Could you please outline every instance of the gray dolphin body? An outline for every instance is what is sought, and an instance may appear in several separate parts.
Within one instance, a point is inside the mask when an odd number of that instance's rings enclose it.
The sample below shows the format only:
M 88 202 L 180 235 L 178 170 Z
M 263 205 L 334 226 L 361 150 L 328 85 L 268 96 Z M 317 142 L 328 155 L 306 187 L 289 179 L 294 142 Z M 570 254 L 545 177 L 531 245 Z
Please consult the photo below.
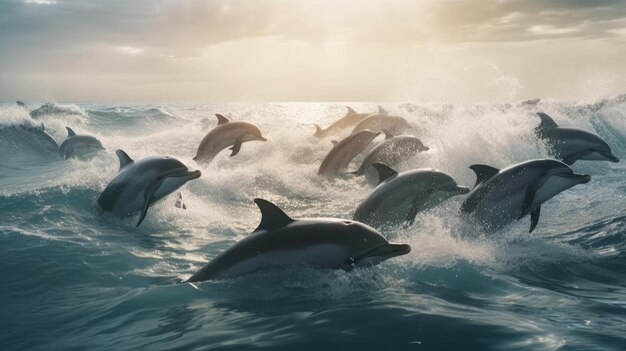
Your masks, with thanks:
M 574 163 L 578 160 L 599 160 L 604 161 L 619 162 L 619 158 L 614 155 L 609 145 L 599 136 L 583 129 L 568 127 L 559 127 L 550 116 L 544 113 L 540 112 L 536 114 L 541 118 L 541 123 L 535 130 L 536 135 L 540 138 L 545 141 L 548 146 L 555 157 L 562 159 L 564 163 L 570 165 Z
M 326 137 L 330 135 L 333 135 L 347 128 L 355 125 L 371 114 L 365 113 L 357 113 L 353 108 L 347 107 L 347 112 L 345 116 L 335 122 L 325 129 L 322 129 L 319 125 L 315 124 L 316 130 L 314 134 L 315 137 L 320 138 Z M 381 110 L 384 111 L 380 106 L 379 109 L 379 114 Z
M 393 257 L 409 253 L 411 248 L 405 244 L 391 244 L 376 230 L 364 224 L 350 220 L 323 218 L 292 219 L 274 204 L 262 199 L 254 199 L 262 214 L 262 220 L 257 229 L 246 238 L 238 242 L 214 259 L 188 279 L 188 283 L 239 276 L 274 267 L 294 265 L 306 265 L 316 268 L 352 270 L 356 266 L 371 266 Z
M 147 214 L 148 207 L 178 189 L 188 181 L 200 177 L 200 171 L 189 171 L 187 167 L 177 159 L 168 157 L 149 157 L 134 162 L 123 150 L 116 150 L 120 163 L 120 169 L 117 175 L 107 186 L 97 200 L 98 204 L 104 211 L 111 212 L 120 217 L 128 217 L 140 211 L 140 216 L 136 226 L 139 226 Z
M 353 134 L 338 142 L 334 141 L 334 145 L 322 162 L 318 170 L 318 175 L 326 175 L 324 176 L 334 175 L 346 169 L 350 162 L 370 144 L 380 133 L 372 132 L 368 130 L 364 130 L 357 133 Z
M 231 157 L 237 155 L 240 150 L 243 143 L 249 141 L 268 141 L 262 135 L 258 127 L 253 124 L 248 122 L 238 121 L 232 122 L 222 115 L 216 114 L 218 121 L 218 125 L 209 132 L 202 140 L 197 150 L 194 160 L 201 163 L 210 163 L 216 155 L 224 149 L 228 147 L 232 150 Z
M 446 173 L 432 169 L 420 169 L 399 173 L 382 163 L 375 163 L 371 165 L 379 172 L 379 184 L 374 190 L 356 209 L 353 219 L 380 229 L 386 226 L 397 226 L 405 223 L 412 224 L 418 212 L 426 210 L 435 206 L 452 196 L 469 193 L 469 188 L 458 185 L 452 177 Z
M 42 122 L 41 126 L 37 126 L 27 123 L 23 123 L 14 127 L 18 132 L 23 133 L 27 133 L 28 138 L 31 138 L 42 145 L 47 150 L 57 153 L 59 152 L 59 146 L 57 142 L 51 135 L 46 132 L 44 124 Z
M 368 153 L 358 170 L 353 173 L 359 175 L 365 174 L 373 163 L 380 162 L 392 167 L 407 159 L 411 158 L 419 152 L 429 150 L 429 148 L 424 145 L 419 138 L 408 135 L 389 137 L 377 145 Z
M 77 135 L 70 127 L 66 127 L 68 134 L 67 138 L 64 140 L 59 149 L 60 154 L 64 159 L 73 158 L 86 159 L 92 157 L 95 153 L 104 149 L 101 142 L 97 138 L 86 135 Z
M 45 115 L 63 114 L 68 115 L 74 115 L 83 116 L 83 113 L 81 111 L 66 107 L 60 106 L 54 103 L 49 102 L 36 109 L 30 111 L 30 116 L 35 119 Z
M 470 167 L 475 173 L 477 177 L 476 185 L 464 202 L 461 207 L 462 212 L 473 216 L 487 231 L 495 231 L 529 214 L 531 218 L 530 233 L 534 230 L 538 222 L 542 204 L 559 193 L 576 185 L 589 182 L 591 177 L 587 175 L 575 174 L 569 166 L 559 161 L 551 159 L 538 159 L 520 163 L 501 170 L 485 165 L 474 165 Z
M 352 134 L 358 133 L 363 130 L 369 130 L 375 132 L 386 132 L 392 135 L 399 135 L 412 128 L 404 118 L 397 116 L 388 115 L 385 111 L 383 114 L 379 113 L 369 116 L 363 120 L 353 129 Z

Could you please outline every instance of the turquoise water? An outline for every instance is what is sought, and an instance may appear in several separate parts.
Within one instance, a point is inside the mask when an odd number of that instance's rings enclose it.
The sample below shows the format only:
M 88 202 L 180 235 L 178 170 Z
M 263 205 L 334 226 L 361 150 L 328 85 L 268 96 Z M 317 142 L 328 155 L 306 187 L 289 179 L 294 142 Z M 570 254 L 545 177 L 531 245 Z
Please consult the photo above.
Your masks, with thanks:
M 470 230 L 458 216 L 462 195 L 418 216 L 413 227 L 383 232 L 391 241 L 411 244 L 412 252 L 374 267 L 347 272 L 288 267 L 279 271 L 267 271 L 235 279 L 193 284 L 181 283 L 213 257 L 255 229 L 261 217 L 252 199 L 258 196 L 273 201 L 294 217 L 328 216 L 350 218 L 357 205 L 373 188 L 363 177 L 328 180 L 316 176 L 318 166 L 332 144 L 312 137 L 315 122 L 325 127 L 344 114 L 344 105 L 321 103 L 161 104 L 69 104 L 65 107 L 81 112 L 41 117 L 51 135 L 60 142 L 66 137 L 65 126 L 98 137 L 107 150 L 91 161 L 63 160 L 35 138 L 16 132 L 14 126 L 31 121 L 27 111 L 7 103 L 0 106 L 0 280 L 0 350 L 141 350 L 242 350 L 263 348 L 275 350 L 369 349 L 448 350 L 624 350 L 626 340 L 626 162 L 577 162 L 574 171 L 593 175 L 590 183 L 572 188 L 545 203 L 537 230 L 528 235 L 528 217 L 494 236 L 464 239 L 464 231 Z M 388 111 L 404 116 L 430 150 L 401 165 L 400 169 L 434 167 L 450 173 L 463 185 L 473 185 L 474 177 L 468 166 L 477 162 L 502 167 L 529 159 L 548 156 L 545 147 L 532 136 L 532 129 L 540 122 L 533 112 L 546 111 L 560 123 L 593 130 L 609 142 L 620 159 L 626 158 L 626 105 L 619 99 L 590 104 L 543 101 L 536 107 L 504 104 L 449 105 L 441 104 L 383 104 Z M 114 151 L 120 148 L 136 159 L 153 155 L 172 155 L 204 174 L 181 189 L 188 210 L 174 207 L 175 195 L 152 207 L 142 225 L 135 229 L 136 219 L 119 219 L 101 214 L 94 202 L 119 167 Z M 201 120 L 219 113 L 256 123 L 270 141 L 245 143 L 237 156 L 230 158 L 226 151 L 205 168 L 191 160 L 204 133 Z M 376 104 L 352 104 L 357 111 L 376 111 Z

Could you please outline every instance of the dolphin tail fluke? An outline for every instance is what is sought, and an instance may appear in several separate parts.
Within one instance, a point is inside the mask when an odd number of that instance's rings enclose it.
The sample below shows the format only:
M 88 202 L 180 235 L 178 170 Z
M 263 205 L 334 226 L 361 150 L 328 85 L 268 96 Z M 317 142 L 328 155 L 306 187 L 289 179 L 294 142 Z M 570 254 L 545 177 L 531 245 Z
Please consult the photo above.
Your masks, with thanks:
M 541 207 L 541 205 L 531 212 L 531 223 L 529 233 L 532 233 L 533 231 L 536 227 L 538 223 L 540 215 Z

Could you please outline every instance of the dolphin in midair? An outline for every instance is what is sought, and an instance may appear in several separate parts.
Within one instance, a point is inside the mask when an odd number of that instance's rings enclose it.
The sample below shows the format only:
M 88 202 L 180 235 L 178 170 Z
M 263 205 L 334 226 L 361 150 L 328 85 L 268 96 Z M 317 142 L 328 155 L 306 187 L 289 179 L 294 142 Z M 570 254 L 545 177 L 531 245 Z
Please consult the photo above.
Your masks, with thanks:
M 190 180 L 199 178 L 201 174 L 199 170 L 191 171 L 181 162 L 175 158 L 158 156 L 145 158 L 137 161 L 132 160 L 123 150 L 117 150 L 115 154 L 119 157 L 120 167 L 118 174 L 107 186 L 97 200 L 98 204 L 104 211 L 111 212 L 120 217 L 127 217 L 139 212 L 140 216 L 136 226 L 139 226 L 146 216 L 149 206 L 173 192 Z
M 68 135 L 61 145 L 59 150 L 61 155 L 64 159 L 72 158 L 87 158 L 93 155 L 97 152 L 104 149 L 101 142 L 97 138 L 86 135 L 77 135 L 70 127 L 66 127 Z
M 378 162 L 386 164 L 388 166 L 394 166 L 405 160 L 411 158 L 419 152 L 430 150 L 424 145 L 419 138 L 409 135 L 393 136 L 387 133 L 387 138 L 375 146 L 368 154 L 362 162 L 358 170 L 352 173 L 357 175 L 361 175 L 365 174 L 373 163 Z
M 238 121 L 230 122 L 227 118 L 220 114 L 216 114 L 218 121 L 218 125 L 209 132 L 202 140 L 197 150 L 194 160 L 200 163 L 210 163 L 216 155 L 225 148 L 230 147 L 231 153 L 231 157 L 237 155 L 241 149 L 242 143 L 249 141 L 268 141 L 262 134 L 258 127 L 251 123 L 242 121 Z
M 326 156 L 322 162 L 318 170 L 318 175 L 334 175 L 346 169 L 350 162 L 370 144 L 380 133 L 379 133 L 366 130 L 353 134 L 338 142 L 333 140 L 333 147 Z
M 315 137 L 320 138 L 335 134 L 351 126 L 353 126 L 361 121 L 365 118 L 371 114 L 367 113 L 358 113 L 353 109 L 351 107 L 347 107 L 347 112 L 345 116 L 335 122 L 325 129 L 322 129 L 319 125 L 315 124 L 316 130 L 314 134 Z M 383 107 L 378 107 L 381 109 Z
M 555 157 L 563 160 L 564 163 L 571 165 L 578 160 L 599 160 L 604 161 L 619 162 L 619 158 L 614 155 L 608 143 L 599 136 L 583 129 L 571 127 L 559 127 L 552 118 L 543 112 L 536 113 L 541 119 L 541 123 L 535 130 L 536 135 L 546 143 Z
M 477 164 L 470 166 L 477 178 L 475 186 L 461 206 L 461 212 L 475 217 L 481 225 L 489 231 L 495 231 L 530 214 L 531 219 L 530 232 L 534 230 L 538 223 L 542 204 L 559 193 L 576 185 L 589 182 L 591 178 L 589 175 L 577 174 L 565 163 L 552 159 L 537 159 L 516 164 L 501 170 L 490 166 Z
M 426 210 L 435 206 L 452 196 L 469 193 L 469 188 L 460 185 L 448 174 L 434 169 L 418 169 L 399 173 L 382 163 L 373 163 L 372 167 L 379 172 L 379 184 L 374 190 L 356 209 L 353 219 L 379 229 L 386 226 L 397 226 L 405 223 L 411 225 L 418 212 Z
M 395 135 L 399 135 L 412 128 L 412 126 L 402 117 L 389 115 L 386 111 L 383 110 L 384 113 L 379 112 L 379 113 L 371 115 L 362 120 L 359 124 L 356 125 L 352 132 L 354 134 L 364 130 L 369 130 L 375 132 L 386 132 Z
M 409 253 L 411 249 L 407 244 L 391 244 L 376 230 L 362 223 L 343 219 L 321 218 L 292 219 L 278 207 L 270 202 L 262 199 L 254 199 L 261 212 L 262 218 L 260 223 L 253 233 L 235 244 L 215 258 L 187 280 L 189 282 L 198 282 L 239 276 L 274 267 L 297 265 L 306 265 L 314 268 L 351 270 L 355 267 L 375 265 L 387 259 Z

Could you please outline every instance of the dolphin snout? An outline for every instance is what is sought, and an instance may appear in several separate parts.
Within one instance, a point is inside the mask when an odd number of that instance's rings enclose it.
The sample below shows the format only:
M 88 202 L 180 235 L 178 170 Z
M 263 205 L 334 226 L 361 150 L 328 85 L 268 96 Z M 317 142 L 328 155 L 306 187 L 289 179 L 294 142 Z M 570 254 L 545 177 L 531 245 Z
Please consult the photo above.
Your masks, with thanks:
M 591 176 L 587 174 L 583 174 L 585 175 L 576 175 L 578 176 L 580 180 L 580 184 L 584 184 L 590 182 L 591 180 Z
M 201 176 L 201 172 L 200 170 L 196 170 L 194 171 L 189 173 L 189 178 L 192 179 L 196 179 L 200 177 Z
M 260 141 L 267 142 L 267 139 L 264 137 L 262 136 L 257 139 Z
M 617 163 L 621 160 L 616 156 L 610 153 L 605 157 L 611 162 L 616 163 Z

